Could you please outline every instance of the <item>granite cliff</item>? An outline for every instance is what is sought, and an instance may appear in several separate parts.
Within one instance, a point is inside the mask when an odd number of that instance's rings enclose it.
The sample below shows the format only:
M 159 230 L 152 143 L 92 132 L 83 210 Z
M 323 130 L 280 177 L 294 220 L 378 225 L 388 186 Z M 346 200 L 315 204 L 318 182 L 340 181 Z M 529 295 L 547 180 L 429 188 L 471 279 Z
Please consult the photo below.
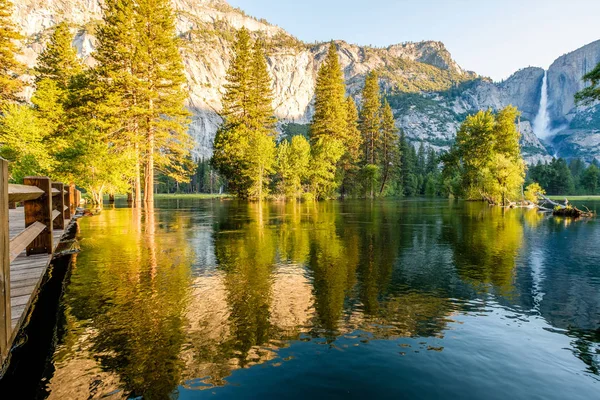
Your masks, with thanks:
M 550 158 L 546 148 L 533 132 L 532 123 L 539 108 L 540 92 L 544 70 L 537 68 L 524 68 L 505 81 L 497 83 L 461 68 L 453 59 L 443 43 L 431 41 L 398 44 L 383 48 L 367 47 L 336 41 L 347 83 L 348 93 L 358 98 L 367 72 L 374 70 L 379 72 L 382 86 L 393 107 L 397 122 L 413 143 L 422 142 L 439 150 L 449 147 L 461 122 L 467 114 L 489 108 L 498 109 L 511 103 L 522 111 L 521 127 L 524 153 L 530 162 Z M 221 120 L 219 116 L 221 92 L 230 60 L 235 30 L 245 26 L 254 36 L 265 39 L 269 52 L 269 66 L 273 79 L 276 112 L 282 133 L 303 132 L 312 116 L 312 102 L 317 71 L 326 53 L 327 43 L 305 44 L 278 27 L 250 16 L 220 0 L 173 0 L 190 94 L 187 105 L 194 114 L 190 132 L 196 143 L 194 158 L 210 157 L 215 132 Z M 573 94 L 582 87 L 581 77 L 600 60 L 600 41 L 557 59 L 548 72 L 550 107 L 553 127 L 562 131 L 552 140 L 553 149 L 560 155 L 581 155 L 600 158 L 600 113 L 595 107 L 577 108 L 573 103 Z M 21 0 L 15 3 L 14 20 L 26 38 L 21 59 L 32 68 L 54 25 L 67 20 L 72 28 L 75 44 L 84 62 L 93 66 L 94 34 L 103 10 L 98 0 Z

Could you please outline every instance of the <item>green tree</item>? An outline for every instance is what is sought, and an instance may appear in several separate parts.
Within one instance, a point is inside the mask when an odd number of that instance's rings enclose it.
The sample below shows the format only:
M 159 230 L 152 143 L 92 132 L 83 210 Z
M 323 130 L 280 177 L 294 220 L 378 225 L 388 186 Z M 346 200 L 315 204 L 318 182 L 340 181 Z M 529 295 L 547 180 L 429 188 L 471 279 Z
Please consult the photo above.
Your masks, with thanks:
M 416 177 L 416 153 L 414 148 L 408 141 L 405 135 L 404 131 L 402 131 L 400 137 L 399 144 L 400 162 L 401 166 L 400 173 L 400 183 L 402 190 L 402 195 L 409 197 L 414 196 L 418 194 L 418 180 Z
M 329 47 L 328 53 L 324 62 L 319 70 L 315 90 L 315 109 L 310 129 L 310 137 L 313 144 L 317 142 L 321 139 L 328 140 L 337 140 L 343 143 L 347 135 L 347 106 L 345 102 L 345 83 L 337 52 L 337 47 L 333 41 Z
M 598 193 L 598 187 L 600 179 L 600 169 L 596 165 L 592 164 L 585 170 L 582 176 L 581 181 L 582 186 L 584 190 L 585 190 L 587 194 L 594 195 Z
M 11 181 L 21 183 L 24 176 L 48 175 L 54 169 L 54 161 L 49 154 L 47 144 L 47 139 L 50 133 L 39 119 L 34 109 L 27 105 L 5 104 L 3 113 L 0 117 L 0 156 L 10 161 L 9 170 Z
M 72 46 L 73 37 L 66 22 L 62 22 L 55 26 L 55 27 L 46 47 L 38 58 L 37 65 L 35 68 L 36 84 L 45 79 L 55 81 L 59 89 L 67 91 L 71 84 L 74 77 L 82 73 L 83 69 L 82 65 L 77 56 L 77 52 L 76 48 Z
M 361 133 L 358 126 L 358 112 L 354 100 L 350 96 L 346 98 L 346 111 L 347 133 L 345 140 L 346 152 L 340 160 L 340 168 L 342 175 L 342 189 L 341 187 L 342 196 L 346 195 L 348 191 L 352 187 L 355 182 L 358 169 L 358 163 L 360 159 L 362 142 Z
M 126 148 L 134 153 L 135 163 L 132 182 L 135 203 L 139 204 L 142 199 L 141 177 L 142 163 L 142 148 L 144 140 L 141 130 L 141 121 L 143 117 L 141 86 L 137 78 L 140 65 L 136 62 L 137 46 L 135 16 L 135 5 L 133 0 L 105 0 L 103 10 L 103 22 L 97 30 L 98 45 L 93 57 L 97 60 L 97 65 L 92 72 L 91 84 L 93 91 L 94 114 L 99 116 L 96 120 L 99 129 L 112 132 L 111 139 L 119 147 Z
M 363 137 L 364 151 L 364 163 L 375 165 L 378 161 L 376 155 L 379 144 L 381 123 L 380 115 L 381 104 L 380 91 L 377 74 L 374 72 L 370 72 L 365 79 L 365 84 L 362 93 L 362 104 L 360 112 L 360 129 Z
M 16 41 L 21 39 L 12 20 L 13 3 L 9 0 L 0 0 L 0 107 L 8 102 L 14 102 L 19 100 L 19 94 L 23 88 L 23 82 L 18 79 L 18 75 L 24 70 L 24 66 L 16 60 L 15 56 L 18 52 Z
M 310 175 L 309 171 L 310 161 L 310 143 L 302 136 L 294 136 L 289 143 L 286 139 L 280 143 L 277 150 L 277 169 L 280 180 L 280 188 L 279 192 L 286 196 L 289 199 L 299 199 L 302 194 L 302 184 Z
M 336 180 L 337 174 L 337 166 L 341 158 L 348 151 L 345 140 L 348 136 L 347 111 L 347 105 L 345 99 L 345 85 L 335 43 L 332 42 L 325 60 L 318 73 L 315 91 L 315 110 L 310 129 L 310 135 L 312 148 L 311 177 L 311 185 L 315 198 L 320 199 L 333 195 L 339 184 Z
M 185 106 L 187 95 L 184 87 L 186 80 L 183 70 L 183 62 L 178 46 L 179 40 L 176 33 L 173 11 L 170 0 L 137 0 L 134 17 L 136 32 L 135 67 L 137 81 L 141 89 L 138 103 L 142 116 L 140 127 L 144 135 L 144 146 L 143 150 L 145 169 L 144 199 L 146 203 L 153 203 L 155 167 L 167 175 L 171 174 L 178 178 L 177 172 L 183 172 L 175 167 L 187 158 L 193 144 L 187 132 L 189 121 L 189 113 Z
M 381 127 L 379 147 L 381 171 L 382 171 L 382 180 L 379 195 L 383 194 L 390 177 L 391 172 L 399 162 L 398 145 L 398 138 L 397 134 L 398 130 L 396 127 L 393 113 L 389 104 L 386 100 L 383 106 L 381 118 Z
M 576 102 L 584 104 L 589 104 L 597 100 L 600 100 L 600 63 L 591 71 L 583 76 L 583 80 L 590 85 L 579 92 L 575 94 L 575 98 Z
M 484 199 L 494 204 L 505 204 L 511 198 L 517 197 L 520 193 L 520 189 L 524 181 L 525 165 L 520 153 L 519 141 L 520 135 L 515 123 L 518 113 L 515 107 L 509 106 L 495 114 L 490 110 L 480 112 L 474 115 L 468 116 L 457 134 L 456 145 L 452 150 L 452 154 L 445 158 L 445 176 L 451 175 L 450 169 L 456 169 L 461 181 L 461 194 L 470 199 Z
M 81 63 L 77 56 L 77 51 L 72 45 L 72 36 L 67 24 L 63 22 L 58 24 L 54 29 L 46 47 L 39 56 L 37 66 L 35 67 L 36 87 L 32 100 L 40 120 L 44 123 L 50 134 L 48 148 L 59 163 L 63 161 L 61 156 L 65 150 L 69 148 L 73 139 L 70 135 L 75 133 L 71 126 L 71 121 L 73 117 L 72 103 L 77 96 L 77 84 L 84 71 Z
M 243 28 L 237 33 L 233 59 L 228 70 L 222 111 L 223 123 L 218 130 L 214 143 L 213 165 L 229 182 L 231 187 L 239 197 L 245 198 L 249 197 L 260 198 L 264 197 L 275 160 L 275 134 L 274 127 L 275 121 L 272 100 L 271 80 L 267 67 L 263 43 L 257 40 L 253 48 L 248 31 Z

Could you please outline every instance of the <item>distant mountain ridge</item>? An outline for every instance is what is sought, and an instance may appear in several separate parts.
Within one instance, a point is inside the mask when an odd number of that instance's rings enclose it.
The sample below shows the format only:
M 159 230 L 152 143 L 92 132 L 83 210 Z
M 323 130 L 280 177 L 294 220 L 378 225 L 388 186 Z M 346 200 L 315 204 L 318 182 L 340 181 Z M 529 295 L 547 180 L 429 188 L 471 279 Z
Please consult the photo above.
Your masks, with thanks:
M 429 41 L 391 45 L 385 48 L 359 46 L 336 40 L 349 94 L 358 98 L 367 72 L 374 70 L 379 72 L 383 89 L 392 104 L 397 122 L 413 143 L 422 142 L 437 149 L 447 149 L 452 142 L 458 127 L 467 114 L 489 108 L 498 109 L 510 103 L 522 110 L 523 151 L 529 162 L 551 159 L 545 147 L 533 133 L 531 124 L 538 110 L 543 70 L 539 68 L 527 68 L 519 71 L 505 81 L 496 83 L 461 68 L 441 42 Z M 190 131 L 196 143 L 193 155 L 197 158 L 210 156 L 215 132 L 220 123 L 221 93 L 231 56 L 235 30 L 245 27 L 255 36 L 264 38 L 269 51 L 269 64 L 275 96 L 274 104 L 277 116 L 282 121 L 281 130 L 287 133 L 286 124 L 302 129 L 311 119 L 316 74 L 326 52 L 327 43 L 307 44 L 297 39 L 281 28 L 250 16 L 221 0 L 173 0 L 190 94 L 187 105 L 194 115 Z M 572 94 L 582 87 L 581 76 L 595 66 L 594 59 L 600 61 L 600 41 L 559 58 L 548 71 L 551 116 L 555 126 L 565 126 L 566 133 L 559 133 L 552 144 L 559 155 L 600 158 L 600 114 L 595 107 L 576 108 L 572 104 Z M 52 27 L 58 22 L 69 21 L 75 36 L 74 43 L 83 59 L 90 65 L 94 62 L 90 56 L 95 47 L 95 29 L 102 15 L 99 0 L 21 0 L 15 3 L 14 20 L 27 38 L 22 60 L 30 66 L 34 66 Z

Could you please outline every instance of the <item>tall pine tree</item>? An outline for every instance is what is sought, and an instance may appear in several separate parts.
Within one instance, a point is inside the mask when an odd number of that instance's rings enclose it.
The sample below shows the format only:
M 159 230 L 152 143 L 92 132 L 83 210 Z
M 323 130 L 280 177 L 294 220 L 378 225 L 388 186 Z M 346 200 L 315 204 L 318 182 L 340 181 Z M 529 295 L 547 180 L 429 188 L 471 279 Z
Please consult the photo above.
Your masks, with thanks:
M 135 20 L 135 5 L 133 0 L 105 0 L 103 10 L 103 18 L 104 22 L 99 28 L 97 34 L 98 46 L 94 56 L 98 64 L 94 70 L 94 75 L 92 81 L 94 88 L 93 93 L 96 106 L 94 112 L 98 117 L 102 129 L 114 132 L 112 136 L 113 140 L 132 149 L 135 160 L 135 168 L 133 181 L 134 201 L 138 206 L 142 199 L 141 170 L 141 149 L 144 139 L 140 129 L 140 122 L 143 117 L 141 86 L 138 78 L 139 72 L 139 66 L 136 62 L 137 42 L 137 34 Z
M 315 110 L 310 128 L 310 135 L 312 146 L 312 174 L 311 185 L 314 196 L 318 199 L 325 198 L 332 195 L 340 182 L 336 182 L 338 162 L 347 151 L 344 141 L 348 136 L 347 105 L 345 101 L 345 84 L 335 43 L 331 42 L 325 61 L 319 69 L 315 90 Z
M 270 175 L 273 171 L 275 159 L 275 119 L 272 105 L 273 97 L 270 77 L 267 66 L 263 43 L 259 40 L 252 46 L 250 35 L 244 27 L 237 34 L 233 59 L 228 70 L 226 89 L 223 99 L 222 116 L 224 120 L 216 135 L 214 145 L 213 165 L 229 180 L 230 187 L 242 198 L 248 197 L 262 199 L 266 194 Z
M 144 202 L 151 204 L 154 200 L 154 184 L 155 168 L 159 168 L 165 175 L 173 174 L 180 180 L 187 178 L 177 174 L 186 171 L 176 167 L 187 159 L 192 143 L 187 131 L 189 123 L 189 113 L 185 106 L 187 95 L 185 89 L 186 79 L 181 55 L 178 48 L 179 40 L 176 34 L 174 16 L 170 0 L 137 0 L 135 11 L 135 25 L 137 36 L 134 71 L 141 88 L 138 105 L 143 115 L 140 126 L 145 138 L 143 150 L 145 167 Z
M 389 181 L 390 175 L 399 162 L 398 145 L 398 138 L 397 134 L 398 130 L 396 127 L 393 112 L 388 102 L 385 100 L 381 114 L 381 128 L 379 146 L 379 156 L 382 174 L 382 179 L 379 194 L 382 195 Z
M 360 112 L 360 129 L 363 137 L 364 153 L 364 163 L 374 165 L 378 162 L 376 155 L 379 144 L 380 126 L 380 114 L 381 104 L 380 91 L 377 73 L 371 72 L 367 75 L 362 93 L 362 104 Z

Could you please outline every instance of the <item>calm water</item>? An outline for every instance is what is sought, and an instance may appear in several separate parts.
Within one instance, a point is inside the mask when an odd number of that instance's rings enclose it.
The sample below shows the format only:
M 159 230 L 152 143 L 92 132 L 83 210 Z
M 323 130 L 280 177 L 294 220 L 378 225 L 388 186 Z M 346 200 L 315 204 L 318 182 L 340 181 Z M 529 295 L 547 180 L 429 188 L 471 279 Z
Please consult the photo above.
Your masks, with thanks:
M 314 205 L 252 204 L 216 200 L 160 201 L 155 210 L 105 209 L 100 215 L 80 220 L 82 252 L 77 255 L 61 308 L 57 344 L 42 387 L 49 399 L 126 398 L 287 398 L 544 399 L 600 399 L 600 220 L 569 222 L 521 210 L 501 210 L 477 204 L 457 202 L 331 202 Z

